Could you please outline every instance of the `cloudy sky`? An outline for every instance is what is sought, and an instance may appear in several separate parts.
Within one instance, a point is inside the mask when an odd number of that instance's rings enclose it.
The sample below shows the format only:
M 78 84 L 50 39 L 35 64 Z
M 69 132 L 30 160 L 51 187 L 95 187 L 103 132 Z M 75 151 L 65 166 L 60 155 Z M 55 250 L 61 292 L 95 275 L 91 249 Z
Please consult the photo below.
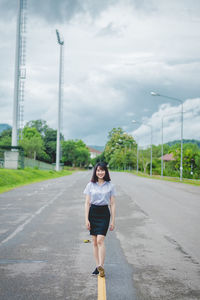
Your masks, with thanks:
M 27 75 L 25 87 L 24 122 L 31 120 L 45 119 L 50 127 L 56 128 L 57 116 L 59 49 L 56 38 L 55 29 L 59 29 L 65 41 L 64 56 L 63 122 L 63 132 L 66 139 L 81 139 L 86 143 L 92 145 L 105 145 L 108 133 L 113 127 L 121 127 L 127 132 L 132 134 L 141 145 L 148 145 L 150 141 L 150 132 L 149 125 L 152 126 L 154 144 L 159 144 L 161 140 L 161 118 L 164 122 L 164 142 L 180 138 L 180 103 L 163 97 L 151 97 L 150 92 L 155 91 L 161 94 L 182 99 L 184 103 L 184 138 L 200 140 L 200 0 L 194 0 L 56 0 L 28 0 L 27 23 L 27 46 L 26 65 Z M 0 0 L 0 123 L 12 124 L 14 76 L 17 0 Z M 130 122 L 134 119 L 147 125 L 134 124 Z

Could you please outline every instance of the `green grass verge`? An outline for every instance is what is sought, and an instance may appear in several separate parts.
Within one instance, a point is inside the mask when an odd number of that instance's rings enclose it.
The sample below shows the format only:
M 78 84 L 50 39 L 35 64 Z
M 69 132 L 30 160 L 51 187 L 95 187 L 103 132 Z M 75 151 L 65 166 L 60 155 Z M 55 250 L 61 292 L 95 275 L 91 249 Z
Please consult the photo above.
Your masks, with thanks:
M 152 177 L 149 175 L 141 172 L 125 170 L 119 170 L 121 171 L 116 170 L 116 172 L 127 172 L 135 175 L 141 177 L 143 177 L 151 179 L 161 180 L 175 182 L 189 184 L 197 186 L 200 186 L 200 180 L 190 179 L 183 178 L 181 182 L 179 178 L 165 176 L 161 177 L 160 175 L 152 175 Z
M 159 180 L 161 180 L 175 182 L 189 184 L 193 185 L 200 186 L 200 180 L 190 179 L 183 178 L 181 182 L 179 178 L 165 176 L 161 177 L 160 175 L 152 175 L 152 178 L 150 175 L 142 173 L 142 172 L 132 171 L 127 171 L 135 175 L 142 177 L 151 178 Z
M 28 184 L 45 180 L 59 177 L 63 176 L 70 175 L 74 172 L 73 171 L 65 170 L 57 172 L 52 170 L 41 170 L 29 168 L 25 168 L 24 170 L 16 170 L 4 169 L 0 169 L 0 193 L 2 193 L 10 190 L 14 188 Z

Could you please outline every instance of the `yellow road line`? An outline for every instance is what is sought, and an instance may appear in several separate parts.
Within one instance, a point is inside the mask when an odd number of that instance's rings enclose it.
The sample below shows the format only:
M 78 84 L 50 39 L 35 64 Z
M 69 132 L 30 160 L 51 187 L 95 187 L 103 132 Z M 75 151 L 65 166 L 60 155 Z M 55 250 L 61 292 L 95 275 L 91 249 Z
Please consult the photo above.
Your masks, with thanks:
M 102 277 L 98 276 L 98 300 L 106 300 L 106 286 L 105 277 Z

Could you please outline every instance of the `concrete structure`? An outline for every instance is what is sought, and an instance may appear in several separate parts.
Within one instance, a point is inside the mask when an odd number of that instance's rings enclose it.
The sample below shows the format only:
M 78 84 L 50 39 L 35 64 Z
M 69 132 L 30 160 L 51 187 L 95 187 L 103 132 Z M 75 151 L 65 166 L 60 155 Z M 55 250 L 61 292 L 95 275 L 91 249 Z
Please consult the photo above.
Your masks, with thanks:
M 4 154 L 4 168 L 9 169 L 18 169 L 19 159 L 19 152 L 17 151 L 5 151 Z

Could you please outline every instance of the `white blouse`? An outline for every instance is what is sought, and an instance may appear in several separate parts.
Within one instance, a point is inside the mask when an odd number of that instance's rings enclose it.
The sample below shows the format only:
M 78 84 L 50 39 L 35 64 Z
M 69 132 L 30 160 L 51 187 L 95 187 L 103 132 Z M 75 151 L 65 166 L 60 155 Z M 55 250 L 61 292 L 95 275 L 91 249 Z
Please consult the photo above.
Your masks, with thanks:
M 110 200 L 111 196 L 115 196 L 115 188 L 113 184 L 110 182 L 106 181 L 101 185 L 100 186 L 98 182 L 95 183 L 91 182 L 90 181 L 87 185 L 83 193 L 90 196 L 90 204 L 98 205 L 100 206 L 105 205 L 109 205 Z

